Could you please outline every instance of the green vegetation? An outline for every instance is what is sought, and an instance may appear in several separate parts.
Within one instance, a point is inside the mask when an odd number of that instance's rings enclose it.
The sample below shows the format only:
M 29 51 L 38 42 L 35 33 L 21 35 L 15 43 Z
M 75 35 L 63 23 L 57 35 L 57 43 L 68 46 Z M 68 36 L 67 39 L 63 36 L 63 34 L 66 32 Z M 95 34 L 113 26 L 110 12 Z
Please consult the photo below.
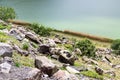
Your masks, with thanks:
M 16 18 L 16 14 L 13 8 L 9 7 L 0 6 L 0 19 L 7 21 L 9 19 L 15 19 Z
M 50 36 L 50 31 L 51 33 L 52 29 L 44 26 L 42 25 L 36 24 L 38 23 L 34 23 L 30 25 L 29 28 L 35 32 L 35 33 L 40 35 L 43 36 Z
M 27 43 L 23 43 L 22 47 L 24 50 L 28 50 L 29 46 L 30 45 L 26 42 Z
M 7 29 L 9 30 L 11 28 L 8 24 L 8 26 L 5 26 L 1 24 L 0 25 L 0 30 Z
M 98 79 L 103 80 L 103 76 L 96 73 L 97 72 L 91 71 L 84 71 L 80 73 L 86 76 Z
M 117 39 L 116 41 L 115 39 L 111 45 L 111 48 L 116 51 L 113 52 L 118 55 L 120 55 L 120 39 Z
M 87 39 L 83 39 L 85 40 L 78 41 L 76 44 L 76 48 L 79 48 L 82 52 L 82 56 L 85 55 L 89 57 L 95 57 L 95 47 L 91 41 Z
M 4 33 L 0 32 L 0 42 L 6 42 L 9 38 L 9 36 Z
M 16 67 L 17 66 L 18 67 L 23 66 L 34 67 L 34 59 L 30 58 L 30 56 L 25 57 L 27 56 L 22 56 L 18 53 L 14 52 L 13 55 L 13 59 Z

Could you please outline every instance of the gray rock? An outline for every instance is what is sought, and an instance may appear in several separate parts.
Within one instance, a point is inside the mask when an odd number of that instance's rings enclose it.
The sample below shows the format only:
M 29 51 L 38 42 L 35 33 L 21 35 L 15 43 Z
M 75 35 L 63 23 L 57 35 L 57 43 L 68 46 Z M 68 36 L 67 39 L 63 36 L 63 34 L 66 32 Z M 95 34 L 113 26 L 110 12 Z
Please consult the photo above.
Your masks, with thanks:
M 103 75 L 104 71 L 104 70 L 97 66 L 96 65 L 95 70 L 99 75 Z
M 61 40 L 60 40 L 57 38 L 55 38 L 54 41 L 56 44 L 61 44 L 62 43 Z
M 43 44 L 39 46 L 38 51 L 40 53 L 46 54 L 44 53 L 50 53 L 50 46 L 45 44 Z
M 78 55 L 82 55 L 82 53 L 80 49 L 78 48 L 76 48 L 73 52 Z
M 9 34 L 13 36 L 17 39 L 21 41 L 25 38 L 25 34 L 22 33 L 18 30 L 14 28 L 15 29 L 11 29 L 9 33 Z
M 73 74 L 71 74 L 66 71 L 62 70 L 60 70 L 57 72 L 52 76 L 54 80 L 80 80 Z
M 12 57 L 12 55 L 13 51 L 11 50 L 13 50 L 11 46 L 8 44 L 4 43 L 0 43 L 0 56 L 5 57 L 5 56 Z
M 12 67 L 9 74 L 7 73 L 1 73 L 0 76 L 0 80 L 41 80 L 42 73 L 41 72 L 41 71 L 35 68 L 23 67 L 20 68 L 12 66 Z
M 50 75 L 48 76 L 52 76 L 58 69 L 55 64 L 51 63 L 53 62 L 46 57 L 44 56 L 37 56 L 35 60 L 35 67 L 39 69 L 44 73 Z
M 20 54 L 26 56 L 30 55 L 29 54 L 28 52 L 21 49 L 16 45 L 14 45 L 13 48 L 15 50 Z
M 40 43 L 41 45 L 41 43 L 36 35 L 30 32 L 27 32 L 25 35 L 25 37 L 36 43 Z
M 53 39 L 48 39 L 47 43 L 45 43 L 51 47 L 55 47 L 56 45 L 56 44 Z
M 65 63 L 67 63 L 71 65 L 74 65 L 74 63 L 76 59 L 77 58 L 73 55 L 71 55 L 69 51 L 63 50 L 61 51 L 60 52 L 59 61 Z
M 60 48 L 50 48 L 50 53 L 54 55 L 60 55 L 60 51 L 63 49 Z
M 11 65 L 6 62 L 5 62 L 1 64 L 0 65 L 0 72 L 5 73 L 9 73 L 11 68 Z
M 120 68 L 120 64 L 115 64 L 117 65 L 112 65 L 113 68 L 118 69 Z

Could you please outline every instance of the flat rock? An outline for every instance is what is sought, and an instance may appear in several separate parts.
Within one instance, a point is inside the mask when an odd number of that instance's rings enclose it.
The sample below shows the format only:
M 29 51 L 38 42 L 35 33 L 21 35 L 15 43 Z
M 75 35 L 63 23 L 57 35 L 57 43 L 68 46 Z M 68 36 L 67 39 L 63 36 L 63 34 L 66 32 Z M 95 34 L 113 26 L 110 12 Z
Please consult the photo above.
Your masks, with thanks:
M 20 68 L 12 66 L 12 67 L 9 74 L 7 73 L 0 73 L 0 80 L 41 80 L 41 75 L 42 75 L 40 70 L 36 69 L 36 68 L 22 67 Z
M 44 56 L 37 56 L 35 60 L 35 67 L 39 69 L 44 73 L 50 75 L 48 76 L 52 76 L 52 74 L 54 74 L 58 69 L 55 64 L 51 63 L 53 62 L 46 57 Z
M 8 44 L 4 43 L 0 43 L 0 56 L 5 57 L 5 56 L 12 57 L 12 55 L 13 51 L 11 50 L 13 50 L 11 46 Z
M 59 70 L 59 71 L 55 73 L 52 77 L 53 77 L 53 80 L 80 80 L 73 74 L 71 74 L 66 71 L 62 70 Z

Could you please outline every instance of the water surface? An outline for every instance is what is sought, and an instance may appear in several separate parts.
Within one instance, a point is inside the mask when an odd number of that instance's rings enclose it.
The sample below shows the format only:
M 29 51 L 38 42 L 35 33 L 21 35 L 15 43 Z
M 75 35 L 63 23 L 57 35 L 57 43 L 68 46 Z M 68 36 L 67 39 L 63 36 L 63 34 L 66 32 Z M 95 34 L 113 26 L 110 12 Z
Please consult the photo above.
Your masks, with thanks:
M 113 38 L 115 39 L 120 38 L 120 4 L 119 6 L 120 0 L 0 0 L 0 5 L 3 5 L 13 7 L 17 13 L 17 19 L 20 20 L 31 22 L 37 22 L 47 26 L 55 28 L 61 30 L 66 30 L 64 29 L 80 32 L 87 33 L 91 34 L 106 37 Z

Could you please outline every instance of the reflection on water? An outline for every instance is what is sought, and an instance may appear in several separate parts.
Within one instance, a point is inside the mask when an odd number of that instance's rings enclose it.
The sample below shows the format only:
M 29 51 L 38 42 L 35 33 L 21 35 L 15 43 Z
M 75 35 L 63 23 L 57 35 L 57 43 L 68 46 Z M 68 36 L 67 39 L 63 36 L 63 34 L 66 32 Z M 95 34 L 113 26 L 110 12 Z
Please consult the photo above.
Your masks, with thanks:
M 65 29 L 70 30 L 87 33 L 113 38 L 120 38 L 120 31 L 119 33 L 120 25 L 120 5 L 119 7 L 120 0 L 0 0 L 0 5 L 4 5 L 14 7 L 18 17 L 17 19 L 32 22 L 38 22 L 48 26 L 50 26 L 60 30 L 64 30 Z

